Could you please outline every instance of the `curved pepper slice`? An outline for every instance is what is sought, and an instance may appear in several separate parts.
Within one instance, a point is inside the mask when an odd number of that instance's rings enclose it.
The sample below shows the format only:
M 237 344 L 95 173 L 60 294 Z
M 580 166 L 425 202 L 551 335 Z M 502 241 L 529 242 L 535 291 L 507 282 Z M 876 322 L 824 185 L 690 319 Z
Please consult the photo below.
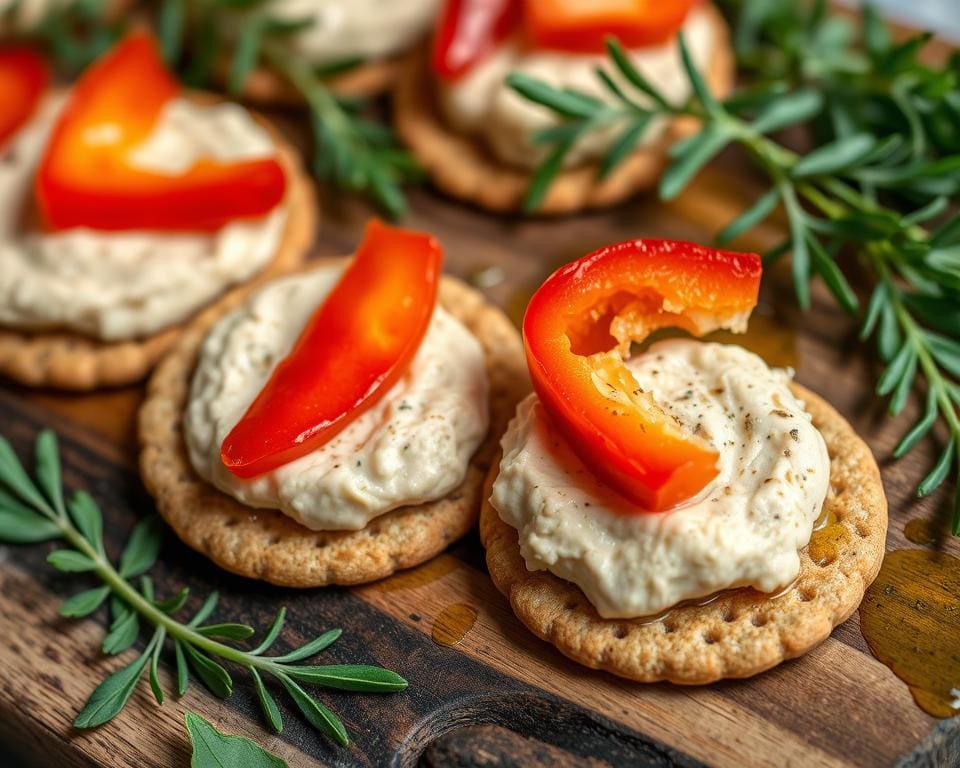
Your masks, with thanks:
M 82 226 L 105 230 L 154 229 L 168 231 L 213 231 L 234 220 L 265 215 L 281 201 L 285 187 L 284 172 L 275 159 L 234 162 L 201 159 L 183 173 L 171 174 L 139 169 L 130 162 L 130 154 L 149 136 L 167 103 L 179 95 L 180 87 L 163 65 L 155 40 L 145 33 L 133 33 L 92 66 L 75 85 L 69 101 L 54 130 L 37 175 L 36 189 L 39 206 L 49 228 L 58 229 Z
M 602 53 L 605 48 L 605 39 L 609 36 L 617 37 L 626 48 L 648 46 L 663 43 L 675 35 L 682 25 L 688 13 L 697 0 L 524 0 L 525 24 L 529 40 L 535 47 L 561 50 L 579 53 Z
M 439 18 L 432 56 L 433 71 L 442 79 L 456 79 L 493 51 L 500 42 L 519 26 L 522 6 L 520 0 L 448 0 Z
M 322 446 L 373 405 L 399 380 L 415 355 L 426 332 L 434 310 L 442 261 L 442 248 L 431 235 L 394 228 L 374 219 L 367 226 L 364 239 L 348 269 L 309 321 L 289 355 L 281 361 L 262 390 L 221 445 L 221 460 L 230 471 L 243 479 L 257 476 L 302 456 Z
M 43 57 L 35 50 L 26 46 L 10 46 L 0 48 L 0 148 L 30 119 L 49 83 L 50 75 L 48 67 Z
M 525 349 L 534 387 L 549 417 L 587 467 L 605 483 L 645 511 L 662 511 L 696 495 L 717 475 L 717 452 L 706 442 L 679 425 L 658 406 L 650 394 L 640 390 L 624 362 L 632 343 L 641 341 L 659 327 L 681 327 L 698 336 L 719 328 L 744 331 L 749 313 L 756 304 L 762 266 L 758 256 L 711 249 L 688 243 L 659 240 L 636 240 L 608 246 L 562 268 L 549 277 L 532 298 L 523 321 Z

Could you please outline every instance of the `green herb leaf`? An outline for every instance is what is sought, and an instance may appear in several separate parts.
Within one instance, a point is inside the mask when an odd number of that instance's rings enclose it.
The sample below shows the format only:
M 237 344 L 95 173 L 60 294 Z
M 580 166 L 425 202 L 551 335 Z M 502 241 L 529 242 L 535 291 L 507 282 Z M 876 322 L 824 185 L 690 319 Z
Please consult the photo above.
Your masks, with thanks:
M 386 692 L 403 690 L 408 687 L 407 681 L 392 671 L 377 666 L 363 665 L 327 665 L 321 666 L 293 667 L 286 669 L 286 674 L 297 679 L 326 687 L 344 690 L 368 692 Z
M 944 481 L 950 468 L 950 465 L 954 455 L 956 444 L 955 440 L 951 437 L 935 465 L 929 474 L 923 479 L 918 487 L 917 493 L 918 497 L 923 497 L 935 491 Z
M 184 587 L 176 594 L 162 601 L 155 602 L 155 607 L 167 614 L 173 614 L 183 607 L 188 597 L 190 592 L 189 588 Z
M 810 121 L 818 115 L 823 108 L 823 98 L 819 92 L 811 90 L 788 93 L 767 102 L 752 124 L 752 128 L 759 133 L 769 133 L 781 130 L 799 123 Z
M 56 522 L 35 513 L 20 504 L 16 499 L 0 491 L 0 541 L 16 544 L 36 543 L 60 538 L 62 534 L 60 528 Z
M 95 570 L 96 564 L 92 559 L 81 553 L 73 550 L 65 549 L 59 549 L 50 553 L 47 558 L 47 562 L 55 568 L 61 571 L 68 572 L 85 572 Z
M 207 637 L 216 637 L 234 640 L 243 640 L 252 636 L 255 632 L 254 628 L 248 625 L 236 623 L 220 623 L 222 624 L 208 625 L 197 628 L 197 632 Z
M 686 149 L 665 172 L 661 178 L 659 189 L 661 198 L 665 200 L 672 200 L 683 190 L 694 176 L 729 143 L 731 138 L 726 132 L 719 128 L 706 128 Z
M 262 641 L 255 649 L 250 652 L 251 655 L 260 655 L 271 647 L 281 632 L 284 622 L 286 614 L 286 607 L 281 607 L 275 617 Z
M 311 657 L 324 650 L 335 642 L 342 635 L 342 630 L 338 628 L 329 630 L 325 632 L 310 642 L 286 654 L 272 659 L 274 662 L 286 664 L 302 660 Z
M 76 526 L 86 540 L 102 555 L 104 551 L 102 533 L 102 515 L 94 500 L 85 491 L 78 491 L 71 498 L 68 504 L 70 516 Z
M 226 669 L 192 646 L 188 643 L 181 643 L 182 648 L 193 669 L 210 691 L 220 698 L 226 698 L 231 695 L 233 686 L 232 679 Z
M 110 588 L 105 586 L 84 591 L 74 595 L 64 601 L 59 612 L 64 617 L 78 618 L 87 616 L 94 612 L 106 599 L 110 594 Z
M 163 705 L 164 701 L 164 696 L 162 688 L 159 681 L 159 659 L 166 633 L 165 629 L 162 626 L 157 628 L 154 643 L 153 651 L 150 655 L 150 661 L 149 680 L 151 689 L 156 701 L 159 705 Z
M 345 747 L 349 745 L 349 737 L 341 721 L 325 706 L 314 699 L 295 682 L 285 675 L 278 675 L 278 677 L 308 722 L 337 743 Z
M 85 729 L 96 727 L 109 721 L 121 711 L 131 695 L 148 660 L 147 655 L 141 655 L 130 664 L 105 678 L 93 692 L 87 702 L 74 721 L 74 727 Z
M 796 178 L 833 174 L 848 168 L 864 157 L 876 147 L 876 139 L 870 135 L 862 133 L 839 139 L 829 144 L 817 148 L 798 161 L 792 170 L 792 176 Z
M 231 768 L 235 766 L 246 768 L 287 768 L 287 762 L 268 752 L 251 740 L 244 737 L 225 734 L 219 731 L 203 718 L 189 710 L 185 715 L 185 721 L 193 749 L 190 768 Z
M 139 633 L 139 617 L 137 613 L 126 605 L 112 623 L 109 630 L 102 643 L 102 649 L 105 654 L 116 655 L 130 648 L 135 643 Z
M 256 692 L 263 712 L 272 730 L 277 733 L 281 733 L 283 728 L 282 718 L 275 700 L 265 686 L 256 668 L 250 666 L 250 672 L 254 682 Z
M 219 593 L 214 590 L 206 599 L 197 612 L 190 621 L 187 626 L 192 627 L 196 627 L 208 618 L 214 610 L 219 600 Z
M 36 464 L 36 474 L 38 483 L 44 494 L 58 513 L 64 515 L 64 504 L 58 448 L 55 434 L 50 430 L 43 430 L 37 437 L 35 444 Z
M 152 568 L 156 560 L 162 541 L 162 524 L 158 516 L 150 515 L 137 523 L 121 556 L 119 573 L 126 578 L 137 576 Z
M 189 675 L 187 663 L 183 649 L 183 646 L 179 640 L 175 640 L 174 643 L 176 666 L 177 684 L 177 691 L 178 697 L 182 697 L 185 693 L 189 684 Z
M 716 237 L 717 242 L 723 244 L 730 242 L 756 226 L 776 210 L 780 200 L 779 190 L 772 188 L 762 196 L 752 206 L 724 228 Z

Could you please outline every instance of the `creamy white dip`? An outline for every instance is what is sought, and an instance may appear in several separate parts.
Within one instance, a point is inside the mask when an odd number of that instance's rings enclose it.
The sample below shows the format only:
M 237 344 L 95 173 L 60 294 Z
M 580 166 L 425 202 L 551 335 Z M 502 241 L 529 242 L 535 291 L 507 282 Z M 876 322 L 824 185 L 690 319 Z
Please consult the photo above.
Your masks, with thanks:
M 140 337 L 181 322 L 232 285 L 251 277 L 271 261 L 282 238 L 287 212 L 285 204 L 258 220 L 238 220 L 214 233 L 106 232 L 80 228 L 48 233 L 24 223 L 33 203 L 33 182 L 49 133 L 65 101 L 60 97 L 47 100 L 38 113 L 0 152 L 0 272 L 0 324 L 26 330 L 67 329 L 110 341 Z M 180 173 L 202 155 L 230 161 L 273 156 L 277 150 L 267 132 L 240 106 L 229 104 L 199 106 L 179 98 L 168 105 L 149 139 L 132 154 L 137 166 L 162 173 Z
M 273 0 L 264 9 L 271 17 L 289 20 L 313 19 L 313 24 L 290 38 L 289 43 L 294 51 L 315 64 L 332 63 L 356 57 L 363 59 L 381 59 L 403 52 L 428 35 L 441 5 L 441 0 Z
M 439 105 L 448 122 L 459 131 L 479 136 L 500 160 L 519 167 L 533 168 L 543 160 L 548 149 L 533 142 L 535 133 L 559 123 L 553 112 L 522 97 L 506 84 L 506 76 L 512 72 L 523 73 L 557 87 L 573 89 L 607 103 L 616 103 L 616 99 L 601 82 L 594 71 L 601 67 L 630 94 L 634 92 L 605 55 L 586 55 L 526 49 L 518 39 L 505 44 L 458 80 L 439 83 Z M 681 63 L 678 46 L 675 39 L 665 44 L 629 51 L 630 59 L 640 72 L 672 102 L 682 102 L 690 93 L 689 83 Z M 709 64 L 715 42 L 709 12 L 698 6 L 690 13 L 683 26 L 683 31 L 695 63 L 701 71 Z M 588 132 L 566 156 L 566 165 L 573 165 L 594 160 L 602 156 L 624 129 L 621 123 L 613 123 L 605 129 Z M 637 146 L 654 143 L 667 125 L 661 121 L 652 123 Z M 637 101 L 641 102 L 646 98 L 638 94 Z
M 829 459 L 823 438 L 789 388 L 790 372 L 768 368 L 760 358 L 738 346 L 670 339 L 627 361 L 639 387 L 651 393 L 666 412 L 710 442 L 719 453 L 719 475 L 699 497 L 666 513 L 632 513 L 629 503 L 596 480 L 550 425 L 535 394 L 522 402 L 502 441 L 504 453 L 491 501 L 503 520 L 518 530 L 520 549 L 530 570 L 547 570 L 579 586 L 603 618 L 631 618 L 655 614 L 684 600 L 708 596 L 722 589 L 745 586 L 772 593 L 796 579 L 800 565 L 798 550 L 807 544 L 825 498 L 829 480 Z
M 406 374 L 378 402 L 324 446 L 273 471 L 247 481 L 226 470 L 220 459 L 221 443 L 266 383 L 277 363 L 290 352 L 307 321 L 340 277 L 339 268 L 328 268 L 275 281 L 258 291 L 244 306 L 221 319 L 203 343 L 185 415 L 184 433 L 192 465 L 202 477 L 247 506 L 278 509 L 310 528 L 319 530 L 360 529 L 375 517 L 396 508 L 438 499 L 455 489 L 464 479 L 470 459 L 488 429 L 487 386 L 484 357 L 479 343 L 461 323 L 438 306 L 428 331 Z
M 76 2 L 78 0 L 0 0 L 0 32 L 17 31 L 27 31 L 33 28 L 53 11 L 62 9 Z

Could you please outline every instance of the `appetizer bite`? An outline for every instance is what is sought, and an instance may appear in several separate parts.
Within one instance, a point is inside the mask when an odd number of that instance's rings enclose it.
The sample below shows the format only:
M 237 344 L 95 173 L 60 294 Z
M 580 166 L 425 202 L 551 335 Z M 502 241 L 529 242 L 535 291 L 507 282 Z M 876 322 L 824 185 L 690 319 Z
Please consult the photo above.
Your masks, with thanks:
M 237 293 L 199 318 L 153 375 L 140 419 L 141 474 L 162 515 L 184 541 L 230 571 L 284 585 L 304 587 L 372 581 L 431 558 L 474 526 L 482 500 L 482 487 L 500 435 L 527 386 L 520 337 L 505 315 L 460 281 L 441 275 L 441 248 L 430 235 L 393 228 L 373 220 L 352 260 L 330 259 L 267 285 L 251 295 Z
M 620 40 L 636 70 L 668 98 L 681 102 L 690 91 L 677 44 L 678 34 L 684 34 L 695 65 L 704 72 L 710 90 L 722 97 L 733 87 L 734 66 L 725 23 L 713 5 L 697 0 L 677 0 L 585 3 L 575 0 L 449 0 L 438 22 L 432 54 L 411 60 L 396 87 L 395 121 L 398 134 L 409 146 L 433 182 L 448 194 L 495 211 L 520 211 L 535 171 L 550 151 L 537 138 L 560 126 L 558 115 L 516 93 L 506 80 L 513 73 L 526 74 L 557 88 L 573 88 L 603 104 L 615 103 L 616 97 L 596 74 L 602 69 L 615 85 L 623 80 L 603 51 L 608 36 Z M 553 181 L 536 213 L 555 214 L 609 205 L 656 184 L 665 163 L 667 148 L 677 137 L 697 130 L 689 120 L 669 122 L 651 121 L 629 155 L 611 174 L 601 178 L 600 161 L 623 133 L 617 123 L 578 139 L 563 156 L 564 169 Z
M 339 94 L 362 96 L 383 92 L 393 85 L 402 67 L 402 58 L 428 35 L 440 7 L 441 0 L 403 0 L 399 2 L 383 2 L 379 0 L 273 0 L 251 11 L 245 24 L 253 24 L 266 17 L 279 24 L 299 25 L 300 29 L 283 40 L 290 54 L 299 58 L 317 72 L 329 74 L 331 85 Z M 260 68 L 249 75 L 244 85 L 244 95 L 255 102 L 296 104 L 302 101 L 303 96 L 269 68 Z
M 229 288 L 298 264 L 313 240 L 316 224 L 312 188 L 293 149 L 243 108 L 198 94 L 184 94 L 163 64 L 153 38 L 139 32 L 124 39 L 66 91 L 50 89 L 46 65 L 36 53 L 24 48 L 0 48 L 0 305 L 0 372 L 22 383 L 80 390 L 132 382 L 143 377 L 179 334 L 181 324 Z
M 744 348 L 685 338 L 662 339 L 631 356 L 632 347 L 660 328 L 680 328 L 697 337 L 721 328 L 742 333 L 756 301 L 761 272 L 760 257 L 670 241 L 636 240 L 601 249 L 556 271 L 533 296 L 522 324 L 526 356 L 535 392 L 521 403 L 502 440 L 502 460 L 489 477 L 489 500 L 481 513 L 481 535 L 491 576 L 520 619 L 534 632 L 580 663 L 636 680 L 698 683 L 753 674 L 809 650 L 852 613 L 881 565 L 886 527 L 886 502 L 876 465 L 866 445 L 828 404 Z

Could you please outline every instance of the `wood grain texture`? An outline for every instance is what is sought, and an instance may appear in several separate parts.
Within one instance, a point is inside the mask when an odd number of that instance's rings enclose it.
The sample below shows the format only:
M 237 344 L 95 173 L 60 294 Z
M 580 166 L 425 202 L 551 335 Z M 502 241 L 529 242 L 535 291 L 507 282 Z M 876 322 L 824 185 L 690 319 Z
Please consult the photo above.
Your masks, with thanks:
M 55 609 L 86 577 L 64 577 L 44 564 L 50 546 L 0 548 L 0 740 L 39 765 L 167 766 L 187 764 L 187 747 L 181 721 L 186 708 L 202 713 L 224 730 L 249 735 L 293 765 L 460 765 L 843 766 L 948 765 L 960 741 L 956 720 L 939 723 L 916 707 L 905 685 L 869 654 L 855 617 L 836 629 L 829 640 L 809 654 L 755 678 L 698 688 L 635 684 L 577 666 L 523 629 L 485 574 L 479 541 L 473 534 L 435 561 L 366 588 L 290 591 L 225 574 L 169 536 L 153 575 L 162 596 L 188 584 L 194 603 L 213 588 L 223 594 L 217 616 L 265 627 L 278 606 L 287 604 L 289 621 L 281 642 L 292 645 L 334 625 L 346 631 L 322 661 L 382 663 L 410 679 L 410 691 L 386 696 L 323 693 L 320 697 L 342 716 L 355 741 L 344 751 L 323 740 L 282 700 L 286 729 L 278 738 L 264 730 L 250 683 L 238 673 L 235 695 L 224 703 L 194 685 L 184 698 L 157 707 L 144 683 L 117 720 L 93 732 L 78 732 L 69 723 L 89 692 L 119 661 L 100 656 L 103 611 L 82 622 L 58 620 Z M 531 292 L 556 266 L 614 240 L 648 235 L 706 241 L 756 194 L 736 155 L 727 155 L 670 206 L 645 197 L 603 212 L 550 221 L 493 218 L 422 190 L 413 191 L 407 225 L 436 233 L 447 251 L 447 270 L 468 280 L 481 274 L 486 295 L 518 320 Z M 814 286 L 814 308 L 804 316 L 796 309 L 785 264 L 766 275 L 754 330 L 743 341 L 775 363 L 793 363 L 799 381 L 828 398 L 868 442 L 880 464 L 891 509 L 887 549 L 914 547 L 903 536 L 904 524 L 918 516 L 934 521 L 936 549 L 960 555 L 960 544 L 946 535 L 951 487 L 917 501 L 914 488 L 942 445 L 939 434 L 901 461 L 891 461 L 889 452 L 917 413 L 916 401 L 894 424 L 872 391 L 879 367 L 857 340 L 856 323 L 833 304 L 820 284 Z M 40 427 L 53 426 L 62 434 L 67 487 L 89 489 L 105 510 L 109 550 L 115 554 L 135 520 L 153 509 L 136 476 L 133 416 L 143 394 L 137 387 L 76 396 L 33 391 L 0 385 L 0 429 L 24 455 Z M 371 208 L 341 195 L 323 196 L 323 233 L 314 255 L 338 255 L 355 247 Z M 456 602 L 476 609 L 477 619 L 458 644 L 447 648 L 431 640 L 433 622 Z M 736 245 L 759 251 L 783 236 L 777 218 Z M 303 125 L 287 124 L 293 135 L 303 135 Z

